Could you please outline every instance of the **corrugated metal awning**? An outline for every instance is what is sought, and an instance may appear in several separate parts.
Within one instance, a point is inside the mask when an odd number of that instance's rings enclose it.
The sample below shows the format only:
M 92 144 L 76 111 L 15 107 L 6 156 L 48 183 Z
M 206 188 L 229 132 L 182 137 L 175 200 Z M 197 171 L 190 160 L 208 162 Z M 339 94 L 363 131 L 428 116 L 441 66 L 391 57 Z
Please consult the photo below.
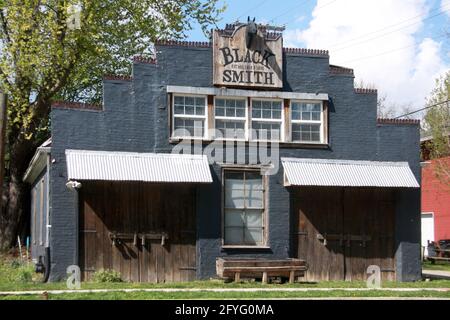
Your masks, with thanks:
M 390 187 L 419 188 L 419 185 L 407 162 L 385 162 L 318 159 L 283 158 L 281 159 L 284 170 L 286 186 L 331 186 L 354 187 Z
M 66 150 L 68 180 L 99 180 L 122 181 L 162 182 L 185 183 L 212 183 L 212 178 L 207 158 L 205 155 L 168 154 L 144 153 L 118 152 L 75 150 Z

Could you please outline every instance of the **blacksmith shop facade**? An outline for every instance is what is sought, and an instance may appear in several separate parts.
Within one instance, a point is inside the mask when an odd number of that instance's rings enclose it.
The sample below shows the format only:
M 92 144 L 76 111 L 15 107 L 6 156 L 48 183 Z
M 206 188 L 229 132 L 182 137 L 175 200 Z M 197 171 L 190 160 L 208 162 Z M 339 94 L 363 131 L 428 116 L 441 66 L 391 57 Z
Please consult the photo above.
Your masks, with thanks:
M 354 87 L 353 69 L 330 65 L 328 51 L 284 48 L 281 30 L 250 24 L 226 25 L 224 30 L 214 30 L 211 42 L 160 42 L 155 44 L 155 59 L 134 57 L 132 76 L 109 76 L 104 79 L 104 98 L 101 106 L 61 102 L 53 104 L 51 115 L 51 139 L 38 149 L 24 178 L 32 187 L 32 258 L 48 266 L 50 282 L 65 278 L 68 265 L 79 265 L 84 279 L 101 269 L 113 269 L 120 272 L 124 280 L 158 282 L 185 281 L 217 277 L 216 262 L 218 258 L 245 258 L 273 260 L 303 259 L 309 266 L 303 280 L 361 280 L 366 278 L 368 265 L 379 265 L 383 279 L 410 281 L 420 279 L 420 193 L 419 122 L 408 120 L 377 119 L 377 91 Z

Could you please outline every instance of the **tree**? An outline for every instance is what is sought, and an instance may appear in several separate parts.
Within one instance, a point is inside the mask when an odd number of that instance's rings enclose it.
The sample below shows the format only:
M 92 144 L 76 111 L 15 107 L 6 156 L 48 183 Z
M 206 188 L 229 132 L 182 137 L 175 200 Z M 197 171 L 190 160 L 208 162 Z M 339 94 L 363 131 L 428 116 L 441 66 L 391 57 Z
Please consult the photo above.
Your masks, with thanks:
M 449 71 L 436 80 L 436 84 L 427 101 L 427 106 L 428 108 L 424 120 L 424 129 L 427 134 L 431 135 L 432 139 L 426 143 L 426 149 L 430 151 L 430 158 L 435 160 L 436 164 L 434 167 L 437 178 L 445 185 L 450 186 L 450 161 L 449 161 L 443 157 L 450 156 L 450 104 L 449 100 L 450 96 L 450 71 Z
M 5 191 L 3 195 L 3 205 L 0 217 L 0 248 L 6 249 L 12 245 L 17 234 L 23 234 L 27 223 L 26 209 L 27 195 L 27 186 L 22 182 L 22 178 L 35 149 L 48 135 L 48 117 L 52 100 L 57 99 L 92 102 L 101 100 L 101 81 L 104 73 L 128 73 L 131 67 L 130 58 L 135 54 L 150 54 L 150 43 L 158 39 L 176 39 L 184 37 L 186 31 L 192 28 L 193 23 L 199 23 L 205 33 L 211 24 L 215 23 L 223 9 L 217 7 L 217 0 L 137 0 L 0 0 L 0 89 L 7 93 L 9 97 L 8 109 L 7 147 Z

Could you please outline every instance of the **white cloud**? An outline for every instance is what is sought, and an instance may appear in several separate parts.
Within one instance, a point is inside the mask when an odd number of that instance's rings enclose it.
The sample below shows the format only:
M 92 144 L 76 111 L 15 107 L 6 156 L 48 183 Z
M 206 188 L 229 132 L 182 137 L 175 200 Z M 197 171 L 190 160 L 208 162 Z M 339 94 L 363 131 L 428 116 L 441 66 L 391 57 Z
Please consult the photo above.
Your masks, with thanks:
M 450 16 L 450 0 L 442 0 L 441 3 L 441 9 L 444 13 L 445 11 L 447 15 Z
M 423 26 L 423 20 L 427 15 L 430 9 L 424 0 L 399 1 L 383 0 L 353 0 L 337 1 L 328 6 L 324 6 L 330 0 L 318 0 L 317 4 L 312 13 L 312 19 L 308 28 L 301 30 L 286 30 L 285 35 L 285 45 L 290 46 L 305 46 L 309 48 L 326 49 L 330 51 L 330 63 L 350 67 L 355 69 L 356 80 L 362 80 L 366 83 L 374 84 L 379 90 L 381 94 L 387 94 L 389 102 L 399 105 L 411 104 L 417 107 L 421 107 L 434 84 L 434 79 L 448 68 L 441 57 L 442 52 L 440 43 L 435 40 L 428 38 L 418 41 L 414 37 Z

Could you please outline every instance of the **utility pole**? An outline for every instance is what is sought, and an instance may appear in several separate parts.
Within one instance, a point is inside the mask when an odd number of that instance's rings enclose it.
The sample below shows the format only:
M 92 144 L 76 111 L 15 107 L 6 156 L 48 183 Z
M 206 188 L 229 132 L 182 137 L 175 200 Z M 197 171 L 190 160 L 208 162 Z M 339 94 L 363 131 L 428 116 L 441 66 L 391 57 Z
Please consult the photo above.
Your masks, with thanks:
M 6 142 L 5 141 L 6 133 L 7 111 L 7 96 L 0 90 L 0 210 L 4 209 L 3 208 L 3 195 L 4 175 L 5 167 L 4 163 Z

